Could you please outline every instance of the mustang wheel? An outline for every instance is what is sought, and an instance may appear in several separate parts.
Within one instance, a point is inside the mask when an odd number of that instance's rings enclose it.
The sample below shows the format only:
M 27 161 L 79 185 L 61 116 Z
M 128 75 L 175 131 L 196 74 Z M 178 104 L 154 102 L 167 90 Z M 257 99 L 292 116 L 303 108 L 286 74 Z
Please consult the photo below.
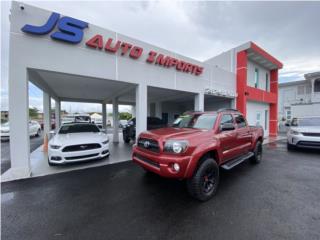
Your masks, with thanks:
M 261 141 L 258 141 L 256 144 L 254 151 L 254 155 L 251 159 L 251 163 L 257 164 L 261 162 L 262 158 L 262 145 Z
M 219 182 L 219 168 L 215 160 L 211 158 L 207 158 L 207 159 L 203 161 L 194 174 L 192 178 L 187 180 L 187 188 L 190 195 L 200 201 L 206 201 L 213 197 L 216 193 Z

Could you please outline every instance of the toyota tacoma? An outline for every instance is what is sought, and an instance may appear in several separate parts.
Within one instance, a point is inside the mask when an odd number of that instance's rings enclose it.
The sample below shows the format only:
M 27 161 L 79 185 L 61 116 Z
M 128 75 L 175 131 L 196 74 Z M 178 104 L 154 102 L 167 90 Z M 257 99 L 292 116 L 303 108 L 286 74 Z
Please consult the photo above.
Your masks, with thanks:
M 132 157 L 133 161 L 142 167 L 148 172 L 151 172 L 167 178 L 185 179 L 187 183 L 187 188 L 191 196 L 201 201 L 206 201 L 215 195 L 219 182 L 219 168 L 229 170 L 248 159 L 253 163 L 260 163 L 262 155 L 263 129 L 260 127 L 249 126 L 244 116 L 238 111 L 234 109 L 223 109 L 213 112 L 188 112 L 177 118 L 172 127 L 158 129 L 142 132 L 138 137 L 137 142 L 133 147 L 133 153 Z

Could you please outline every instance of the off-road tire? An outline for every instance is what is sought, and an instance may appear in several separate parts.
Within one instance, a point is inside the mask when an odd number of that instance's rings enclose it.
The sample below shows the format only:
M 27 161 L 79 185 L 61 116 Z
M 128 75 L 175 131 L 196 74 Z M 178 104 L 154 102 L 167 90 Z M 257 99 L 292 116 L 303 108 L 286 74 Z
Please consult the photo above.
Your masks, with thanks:
M 129 134 L 124 131 L 123 132 L 123 140 L 125 143 L 129 143 L 131 139 L 130 138 Z
M 198 200 L 203 202 L 208 200 L 213 197 L 216 193 L 218 187 L 219 181 L 219 167 L 215 160 L 212 158 L 208 157 L 203 161 L 201 163 L 198 167 L 193 176 L 193 177 L 187 180 L 187 188 L 190 195 L 194 198 Z M 212 180 L 210 177 L 210 183 L 208 181 L 208 175 L 212 174 Z M 212 184 L 211 188 L 207 185 Z
M 259 140 L 256 144 L 256 145 L 253 152 L 254 154 L 254 155 L 250 160 L 251 163 L 254 164 L 259 164 L 261 162 L 262 158 L 263 149 L 262 146 L 262 142 L 260 141 Z

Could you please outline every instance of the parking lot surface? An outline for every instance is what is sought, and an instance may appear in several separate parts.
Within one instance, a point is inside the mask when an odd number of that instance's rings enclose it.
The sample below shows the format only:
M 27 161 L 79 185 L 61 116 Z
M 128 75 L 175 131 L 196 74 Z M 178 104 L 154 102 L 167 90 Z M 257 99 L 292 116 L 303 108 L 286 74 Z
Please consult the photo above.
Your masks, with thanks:
M 164 179 L 148 174 L 131 162 L 127 162 L 108 166 L 7 183 L 2 184 L 2 239 L 165 239 L 306 239 L 311 240 L 320 238 L 320 153 L 316 151 L 305 151 L 287 152 L 285 141 L 264 145 L 264 158 L 261 164 L 254 166 L 246 162 L 230 171 L 222 171 L 219 189 L 216 196 L 211 200 L 205 203 L 198 202 L 189 197 L 186 191 L 184 182 Z

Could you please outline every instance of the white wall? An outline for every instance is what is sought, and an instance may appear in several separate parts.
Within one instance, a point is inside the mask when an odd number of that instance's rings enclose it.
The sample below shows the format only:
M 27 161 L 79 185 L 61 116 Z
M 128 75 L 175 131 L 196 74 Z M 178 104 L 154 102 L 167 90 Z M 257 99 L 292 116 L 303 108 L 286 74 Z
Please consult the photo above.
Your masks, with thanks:
M 249 124 L 250 125 L 254 125 L 255 127 L 258 123 L 257 122 L 257 114 L 260 113 L 260 124 L 263 128 L 265 132 L 264 132 L 266 137 L 267 136 L 269 135 L 269 121 L 270 113 L 269 104 L 256 102 L 250 101 L 248 101 L 247 104 L 247 120 Z M 268 111 L 267 118 L 265 117 L 265 113 L 266 109 Z
M 266 74 L 268 73 L 269 82 L 268 86 L 269 92 L 270 90 L 270 71 L 266 69 L 258 64 L 249 60 L 248 62 L 247 69 L 247 85 L 253 87 L 255 87 L 255 70 L 257 67 L 259 74 L 259 81 L 258 88 L 263 90 L 267 90 L 266 87 Z
M 285 116 L 285 108 L 297 104 L 305 104 L 303 105 L 301 106 L 307 106 L 306 104 L 311 104 L 311 93 L 309 93 L 311 89 L 311 86 L 309 82 L 305 81 L 300 81 L 295 84 L 285 85 L 280 85 L 279 87 L 278 106 L 278 118 L 280 119 Z M 304 107 L 297 107 L 296 113 L 292 111 L 292 117 L 295 117 L 294 113 L 299 115 L 300 109 Z M 304 93 L 299 93 L 298 90 L 299 86 L 300 87 L 304 88 Z M 305 107 L 307 112 L 308 107 Z

